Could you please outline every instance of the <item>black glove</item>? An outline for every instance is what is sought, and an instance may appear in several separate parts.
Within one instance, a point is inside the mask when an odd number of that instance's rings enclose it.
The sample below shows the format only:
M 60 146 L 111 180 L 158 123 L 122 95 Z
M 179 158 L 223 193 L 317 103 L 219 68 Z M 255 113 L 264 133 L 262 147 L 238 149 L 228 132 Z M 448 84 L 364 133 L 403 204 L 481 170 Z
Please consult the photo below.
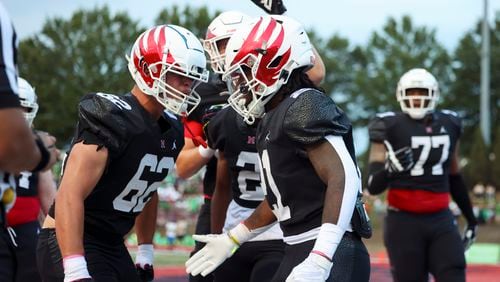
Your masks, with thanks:
M 462 242 L 463 240 L 464 250 L 467 251 L 474 242 L 476 238 L 477 226 L 477 225 L 468 224 L 464 232 Z
M 142 282 L 146 282 L 153 281 L 154 277 L 154 271 L 153 266 L 148 264 L 144 265 L 144 267 L 143 269 L 140 265 L 136 264 L 136 270 L 139 277 Z
M 386 170 L 390 173 L 395 173 L 404 172 L 409 170 L 414 167 L 414 163 L 412 149 L 407 146 L 394 151 L 390 143 L 386 141 L 384 141 L 387 151 L 386 166 Z
M 281 15 L 287 11 L 286 7 L 284 5 L 282 0 L 252 0 L 252 2 L 262 9 L 267 13 L 273 15 Z

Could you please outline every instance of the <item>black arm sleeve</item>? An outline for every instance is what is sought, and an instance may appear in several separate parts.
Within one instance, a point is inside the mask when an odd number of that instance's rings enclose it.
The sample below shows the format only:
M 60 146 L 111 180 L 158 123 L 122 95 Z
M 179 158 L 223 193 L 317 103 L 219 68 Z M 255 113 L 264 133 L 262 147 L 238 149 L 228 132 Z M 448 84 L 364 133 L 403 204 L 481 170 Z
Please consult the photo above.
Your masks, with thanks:
M 465 183 L 461 174 L 450 175 L 450 173 L 449 177 L 450 193 L 453 199 L 457 204 L 467 221 L 469 225 L 477 225 L 477 221 L 474 215 L 471 202 L 469 196 Z
M 369 164 L 369 173 L 367 189 L 373 195 L 377 195 L 385 191 L 388 185 L 388 178 L 387 173 L 385 169 L 385 164 L 381 162 L 373 162 Z

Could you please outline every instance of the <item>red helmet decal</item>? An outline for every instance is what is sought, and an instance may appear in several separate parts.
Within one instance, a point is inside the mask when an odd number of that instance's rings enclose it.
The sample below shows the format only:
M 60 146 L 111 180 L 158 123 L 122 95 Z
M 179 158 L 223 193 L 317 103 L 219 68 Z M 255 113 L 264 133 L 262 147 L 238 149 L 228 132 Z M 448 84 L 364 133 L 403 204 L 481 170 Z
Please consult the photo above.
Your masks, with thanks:
M 256 78 L 267 85 L 271 85 L 277 81 L 279 73 L 288 60 L 291 54 L 291 48 L 281 55 L 281 59 L 276 65 L 270 66 L 271 62 L 276 59 L 276 56 L 284 40 L 285 32 L 283 26 L 278 24 L 275 19 L 271 19 L 268 25 L 260 36 L 256 35 L 263 21 L 262 16 L 250 32 L 240 49 L 232 61 L 231 65 L 240 61 L 249 54 L 257 56 L 261 53 L 262 57 L 260 61 L 258 67 L 256 74 Z M 279 33 L 274 42 L 269 42 L 272 35 L 277 26 L 279 29 Z
M 151 65 L 156 63 L 161 62 L 164 56 L 164 49 L 166 40 L 165 35 L 165 30 L 166 26 L 159 26 L 151 29 L 142 34 L 138 40 L 138 44 L 140 57 L 134 57 L 134 63 L 137 68 L 140 72 L 145 82 L 151 87 L 154 81 L 152 77 L 158 78 L 162 69 L 162 65 L 156 68 L 150 68 Z M 167 58 L 166 63 L 174 63 L 174 58 L 167 49 Z M 159 32 L 158 41 L 155 40 L 155 33 L 157 29 L 161 29 Z M 145 44 L 144 37 L 146 37 L 146 42 Z

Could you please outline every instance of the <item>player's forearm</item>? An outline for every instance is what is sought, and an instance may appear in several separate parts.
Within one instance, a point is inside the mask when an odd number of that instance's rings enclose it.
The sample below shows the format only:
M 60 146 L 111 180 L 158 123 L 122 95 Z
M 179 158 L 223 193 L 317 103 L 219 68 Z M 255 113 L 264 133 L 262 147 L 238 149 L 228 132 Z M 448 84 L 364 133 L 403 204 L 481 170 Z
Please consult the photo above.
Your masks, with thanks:
M 270 225 L 276 221 L 276 218 L 270 207 L 268 202 L 267 199 L 265 199 L 244 222 L 245 226 L 250 230 L 253 230 Z
M 475 225 L 478 223 L 475 217 L 469 195 L 465 184 L 462 175 L 458 173 L 459 174 L 451 174 L 449 177 L 450 189 L 450 193 L 453 199 L 457 204 L 462 212 L 462 213 L 467 220 L 468 224 Z
M 60 248 L 62 257 L 73 255 L 84 255 L 83 238 L 84 206 L 84 199 L 73 193 L 69 193 L 66 191 L 60 191 L 57 197 L 55 209 L 56 227 L 56 232 L 58 244 Z
M 19 108 L 13 108 L 11 109 L 4 109 L 0 110 L 0 136 L 3 136 L 0 139 L 0 170 L 8 171 L 13 173 L 17 173 L 24 170 L 29 171 L 35 168 L 41 159 L 41 155 L 39 150 L 35 143 L 34 135 L 27 125 L 26 121 Z
M 231 191 L 227 188 L 217 188 L 217 185 L 212 197 L 211 204 L 211 233 L 216 234 L 222 233 L 222 230 L 224 226 L 225 222 L 227 209 L 229 204 L 231 200 Z
M 177 175 L 181 178 L 186 179 L 192 176 L 197 172 L 208 162 L 210 158 L 205 158 L 200 155 L 198 147 L 194 147 L 186 150 L 183 149 L 179 155 L 176 161 L 176 169 Z
M 152 244 L 154 235 L 156 228 L 156 224 L 158 204 L 158 196 L 156 192 L 155 192 L 151 199 L 145 206 L 143 210 L 136 219 L 135 224 L 135 229 L 137 236 L 138 244 Z
M 38 191 L 41 208 L 44 215 L 47 215 L 51 205 L 53 203 L 56 193 L 56 185 L 54 180 L 53 175 L 51 170 L 47 170 L 47 171 L 39 173 Z

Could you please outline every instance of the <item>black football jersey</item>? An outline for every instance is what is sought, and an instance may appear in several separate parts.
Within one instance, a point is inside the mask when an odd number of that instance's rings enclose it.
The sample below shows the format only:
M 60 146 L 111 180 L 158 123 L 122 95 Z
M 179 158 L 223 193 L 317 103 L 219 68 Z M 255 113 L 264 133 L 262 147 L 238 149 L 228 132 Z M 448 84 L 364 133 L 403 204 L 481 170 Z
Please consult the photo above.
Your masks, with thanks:
M 107 168 L 95 187 L 85 201 L 85 210 L 84 229 L 86 235 L 113 240 L 122 240 L 123 236 L 128 233 L 134 224 L 135 218 L 141 211 L 167 175 L 174 167 L 175 160 L 184 144 L 182 123 L 176 116 L 166 113 L 158 120 L 154 120 L 146 110 L 141 106 L 133 95 L 129 94 L 119 96 L 110 94 L 99 93 L 86 95 L 79 103 L 79 119 L 74 143 L 82 141 L 86 144 L 94 144 L 107 147 L 109 154 Z
M 350 155 L 355 163 L 355 155 L 352 137 L 352 125 L 341 109 L 326 94 L 314 89 L 301 89 L 287 97 L 274 109 L 266 113 L 259 125 L 257 133 L 257 147 L 262 165 L 262 177 L 264 181 L 266 192 L 266 197 L 280 223 L 281 228 L 285 237 L 298 236 L 321 226 L 323 207 L 325 198 L 326 184 L 320 179 L 308 158 L 305 150 L 306 146 L 321 142 L 329 135 L 342 136 Z
M 189 120 L 193 120 L 202 123 L 202 118 L 204 113 L 210 106 L 220 104 L 226 103 L 227 99 L 227 85 L 221 80 L 220 75 L 210 73 L 208 82 L 199 84 L 194 90 L 200 95 L 201 99 L 200 103 L 196 109 L 188 117 Z M 213 194 L 215 187 L 217 163 L 217 159 L 213 156 L 206 165 L 206 170 L 203 179 L 203 194 L 211 196 Z
M 210 147 L 224 152 L 224 155 L 228 163 L 231 180 L 232 195 L 235 202 L 243 207 L 250 208 L 255 208 L 261 203 L 264 198 L 264 193 L 260 184 L 260 170 L 256 145 L 256 128 L 253 126 L 249 126 L 244 122 L 243 118 L 230 107 L 226 107 L 219 112 L 208 124 L 208 142 Z
M 405 113 L 399 112 L 388 112 L 379 114 L 369 123 L 369 134 L 371 142 L 381 143 L 387 141 L 392 147 L 394 151 L 407 146 L 412 148 L 413 157 L 415 164 L 411 170 L 404 172 L 391 174 L 389 181 L 389 188 L 408 189 L 420 189 L 435 192 L 449 192 L 449 187 L 448 178 L 450 165 L 450 161 L 453 155 L 458 140 L 461 134 L 461 121 L 457 114 L 451 111 L 443 110 L 434 112 L 419 120 L 413 119 Z
M 38 196 L 38 173 L 34 173 L 26 171 L 22 171 L 19 175 L 15 177 L 16 181 L 16 191 L 17 197 L 34 197 Z

